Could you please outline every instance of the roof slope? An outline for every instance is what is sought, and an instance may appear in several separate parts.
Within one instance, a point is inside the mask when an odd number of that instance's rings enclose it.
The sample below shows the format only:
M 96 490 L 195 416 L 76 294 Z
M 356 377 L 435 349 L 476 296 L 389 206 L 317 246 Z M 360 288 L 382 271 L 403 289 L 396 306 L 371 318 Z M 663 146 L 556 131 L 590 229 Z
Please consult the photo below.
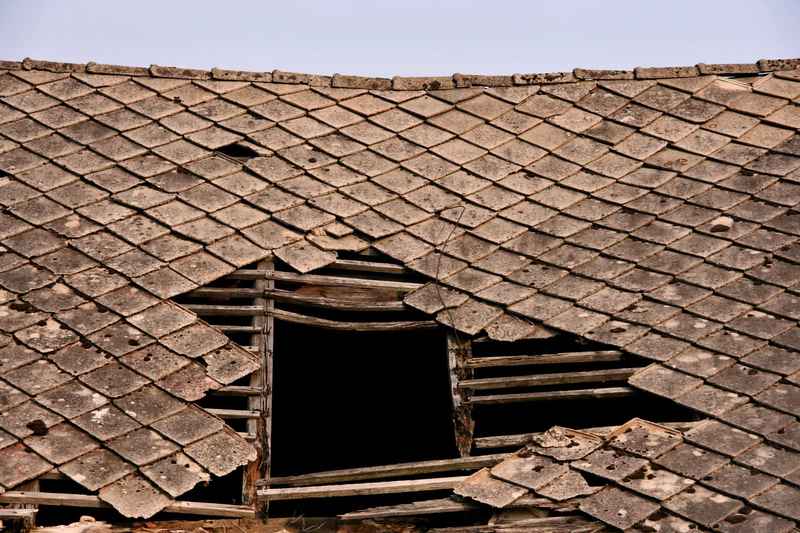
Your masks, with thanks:
M 0 239 L 7 251 L 0 255 L 1 343 L 0 401 L 6 415 L 0 417 L 0 485 L 8 488 L 92 449 L 114 448 L 108 435 L 78 423 L 95 401 L 120 407 L 129 396 L 152 390 L 187 408 L 209 388 L 236 378 L 224 372 L 228 356 L 247 369 L 246 354 L 234 348 L 221 353 L 214 333 L 186 335 L 204 327 L 193 315 L 176 312 L 165 300 L 273 253 L 301 272 L 330 264 L 337 251 L 374 247 L 439 282 L 409 295 L 405 302 L 470 335 L 485 330 L 496 338 L 517 339 L 529 333 L 531 321 L 613 345 L 655 361 L 630 379 L 632 385 L 673 400 L 782 448 L 793 467 L 754 466 L 781 478 L 787 494 L 798 494 L 800 372 L 800 264 L 800 73 L 798 60 L 760 62 L 756 65 L 598 71 L 500 77 L 398 78 L 391 80 L 306 75 L 54 64 L 27 60 L 0 74 Z M 152 343 L 182 370 L 170 375 L 155 374 L 134 355 L 143 343 Z M 145 419 L 133 422 L 156 429 L 122 436 L 165 441 L 165 450 L 183 449 L 206 469 L 217 473 L 156 423 Z M 261 154 L 243 163 L 213 152 L 236 141 Z M 99 370 L 76 364 L 93 357 L 70 355 L 70 350 L 98 350 L 114 360 Z M 60 428 L 37 440 L 34 429 L 18 427 L 23 415 Z M 85 447 L 53 454 L 54 442 L 69 438 Z M 119 373 L 134 377 L 138 391 L 119 390 Z M 136 473 L 131 478 L 169 501 L 162 491 Z M 68 395 L 77 406 L 67 411 L 52 400 Z M 105 487 L 100 495 L 115 504 L 115 489 Z M 209 362 L 207 370 L 186 360 L 200 356 Z M 130 464 L 147 465 L 152 458 L 126 458 Z M 716 75 L 731 72 L 751 76 L 735 80 Z M 22 438 L 37 454 L 23 453 Z M 163 316 L 186 316 L 166 325 Z

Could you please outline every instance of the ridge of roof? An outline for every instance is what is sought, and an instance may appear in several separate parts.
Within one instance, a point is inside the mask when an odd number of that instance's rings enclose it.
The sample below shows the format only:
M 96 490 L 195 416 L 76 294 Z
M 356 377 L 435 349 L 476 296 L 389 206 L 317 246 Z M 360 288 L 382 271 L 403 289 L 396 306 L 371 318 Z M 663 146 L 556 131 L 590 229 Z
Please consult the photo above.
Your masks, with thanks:
M 41 60 L 26 58 L 21 61 L 0 61 L 0 70 L 41 70 L 63 73 L 77 73 L 108 74 L 186 79 L 232 81 L 250 81 L 295 84 L 307 84 L 311 86 L 359 89 L 409 91 L 476 87 L 499 87 L 564 83 L 584 81 L 619 80 L 644 80 L 702 76 L 707 75 L 754 75 L 800 68 L 800 58 L 760 59 L 753 63 L 727 64 L 711 64 L 701 63 L 691 66 L 653 67 L 638 67 L 628 70 L 575 68 L 571 71 L 535 73 L 517 73 L 506 75 L 465 74 L 457 73 L 447 76 L 431 76 L 421 77 L 395 76 L 391 78 L 341 74 L 325 75 L 291 72 L 278 70 L 266 71 L 245 71 L 214 68 L 210 70 L 154 65 L 145 66 L 127 66 L 89 62 L 84 64 Z

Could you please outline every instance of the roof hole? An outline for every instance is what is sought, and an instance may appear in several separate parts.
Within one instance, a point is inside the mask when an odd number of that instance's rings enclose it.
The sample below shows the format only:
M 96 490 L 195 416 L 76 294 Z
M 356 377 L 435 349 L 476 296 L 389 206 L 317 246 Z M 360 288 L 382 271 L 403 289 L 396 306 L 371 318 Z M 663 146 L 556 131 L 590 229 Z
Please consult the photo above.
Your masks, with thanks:
M 216 150 L 219 153 L 241 161 L 245 161 L 258 156 L 257 152 L 251 148 L 243 144 L 237 143 L 233 143 L 228 145 L 221 147 Z

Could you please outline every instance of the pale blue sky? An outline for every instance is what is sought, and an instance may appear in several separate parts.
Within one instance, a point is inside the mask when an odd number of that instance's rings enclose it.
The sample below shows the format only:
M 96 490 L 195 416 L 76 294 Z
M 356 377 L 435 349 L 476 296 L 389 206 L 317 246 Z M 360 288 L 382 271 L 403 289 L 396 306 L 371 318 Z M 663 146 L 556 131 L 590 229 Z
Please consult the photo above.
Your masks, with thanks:
M 568 70 L 574 67 L 621 68 L 731 62 L 751 62 L 759 58 L 800 57 L 800 0 L 561 0 L 544 2 L 531 0 L 395 0 L 391 1 L 323 0 L 243 1 L 175 0 L 0 0 L 0 59 L 32 58 L 78 62 L 92 61 L 130 65 L 156 64 L 200 68 L 216 67 L 255 70 L 280 69 L 324 74 L 339 73 L 374 75 L 426 75 L 460 73 L 500 74 Z

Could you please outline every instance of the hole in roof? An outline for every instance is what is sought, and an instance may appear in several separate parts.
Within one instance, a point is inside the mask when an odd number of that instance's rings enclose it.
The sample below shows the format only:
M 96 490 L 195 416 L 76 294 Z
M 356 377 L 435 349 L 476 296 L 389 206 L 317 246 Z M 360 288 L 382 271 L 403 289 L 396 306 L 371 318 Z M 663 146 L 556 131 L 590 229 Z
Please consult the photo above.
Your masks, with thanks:
M 245 161 L 258 156 L 259 154 L 253 149 L 241 143 L 231 143 L 231 144 L 218 148 L 216 152 L 241 161 Z

